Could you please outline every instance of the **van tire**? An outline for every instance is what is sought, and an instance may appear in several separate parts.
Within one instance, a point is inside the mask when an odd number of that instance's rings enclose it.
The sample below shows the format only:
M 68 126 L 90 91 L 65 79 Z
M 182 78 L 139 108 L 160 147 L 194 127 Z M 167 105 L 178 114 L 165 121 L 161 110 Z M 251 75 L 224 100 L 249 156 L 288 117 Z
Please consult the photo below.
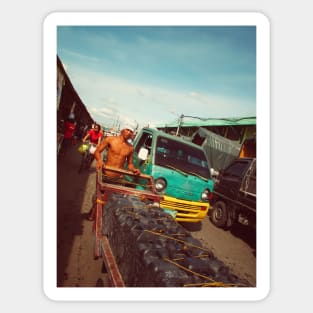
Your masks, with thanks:
M 218 227 L 222 228 L 226 227 L 228 219 L 228 211 L 226 203 L 223 201 L 219 200 L 214 204 L 212 209 L 211 210 L 210 219 L 213 224 Z

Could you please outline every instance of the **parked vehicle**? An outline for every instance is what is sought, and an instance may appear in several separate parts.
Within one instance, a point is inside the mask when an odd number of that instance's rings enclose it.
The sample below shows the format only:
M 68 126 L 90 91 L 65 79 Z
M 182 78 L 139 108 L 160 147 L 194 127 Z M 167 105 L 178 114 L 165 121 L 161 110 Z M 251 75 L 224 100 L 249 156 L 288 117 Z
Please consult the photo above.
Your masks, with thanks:
M 177 221 L 192 222 L 198 222 L 207 216 L 209 208 L 209 201 L 212 197 L 214 183 L 211 176 L 209 162 L 205 154 L 203 149 L 199 146 L 176 136 L 170 135 L 158 130 L 149 128 L 143 128 L 137 135 L 134 141 L 134 165 L 141 170 L 142 173 L 150 175 L 154 178 L 157 192 L 161 195 L 163 195 L 163 199 L 160 203 L 161 208 L 172 215 Z
M 209 216 L 213 224 L 221 228 L 229 228 L 236 222 L 255 228 L 256 224 L 256 158 L 238 158 L 223 170 L 221 170 L 215 183 L 214 189 L 213 206 L 210 210 Z

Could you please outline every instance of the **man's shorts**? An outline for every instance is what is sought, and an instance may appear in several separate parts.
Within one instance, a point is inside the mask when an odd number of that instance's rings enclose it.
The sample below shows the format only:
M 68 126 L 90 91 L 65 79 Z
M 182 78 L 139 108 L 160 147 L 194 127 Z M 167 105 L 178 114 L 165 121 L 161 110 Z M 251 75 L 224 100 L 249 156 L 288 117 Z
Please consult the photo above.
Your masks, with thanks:
M 105 183 L 119 185 L 124 185 L 125 183 L 124 179 L 123 181 L 123 176 L 119 176 L 115 177 L 105 175 L 104 173 L 102 176 L 102 182 Z

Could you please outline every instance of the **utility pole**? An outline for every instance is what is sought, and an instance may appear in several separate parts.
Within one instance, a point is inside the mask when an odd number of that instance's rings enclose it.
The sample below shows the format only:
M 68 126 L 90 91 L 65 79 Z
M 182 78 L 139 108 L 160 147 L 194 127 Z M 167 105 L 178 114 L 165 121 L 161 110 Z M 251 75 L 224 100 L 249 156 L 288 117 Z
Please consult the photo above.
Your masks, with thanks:
M 179 118 L 178 127 L 177 126 L 176 136 L 178 136 L 182 122 L 183 122 L 184 115 L 182 113 Z

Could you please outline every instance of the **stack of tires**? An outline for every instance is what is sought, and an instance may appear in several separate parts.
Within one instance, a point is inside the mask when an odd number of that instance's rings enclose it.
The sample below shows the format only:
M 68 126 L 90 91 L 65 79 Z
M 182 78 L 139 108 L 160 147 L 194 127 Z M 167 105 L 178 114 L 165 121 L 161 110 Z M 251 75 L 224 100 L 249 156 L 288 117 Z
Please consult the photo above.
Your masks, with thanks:
M 107 236 L 126 287 L 173 287 L 196 286 L 248 286 L 247 282 L 241 280 L 230 272 L 229 268 L 221 261 L 216 258 L 213 253 L 203 248 L 199 240 L 192 237 L 190 233 L 174 220 L 169 214 L 165 213 L 162 209 L 150 206 L 136 198 L 128 195 L 111 194 L 103 208 L 103 234 Z

